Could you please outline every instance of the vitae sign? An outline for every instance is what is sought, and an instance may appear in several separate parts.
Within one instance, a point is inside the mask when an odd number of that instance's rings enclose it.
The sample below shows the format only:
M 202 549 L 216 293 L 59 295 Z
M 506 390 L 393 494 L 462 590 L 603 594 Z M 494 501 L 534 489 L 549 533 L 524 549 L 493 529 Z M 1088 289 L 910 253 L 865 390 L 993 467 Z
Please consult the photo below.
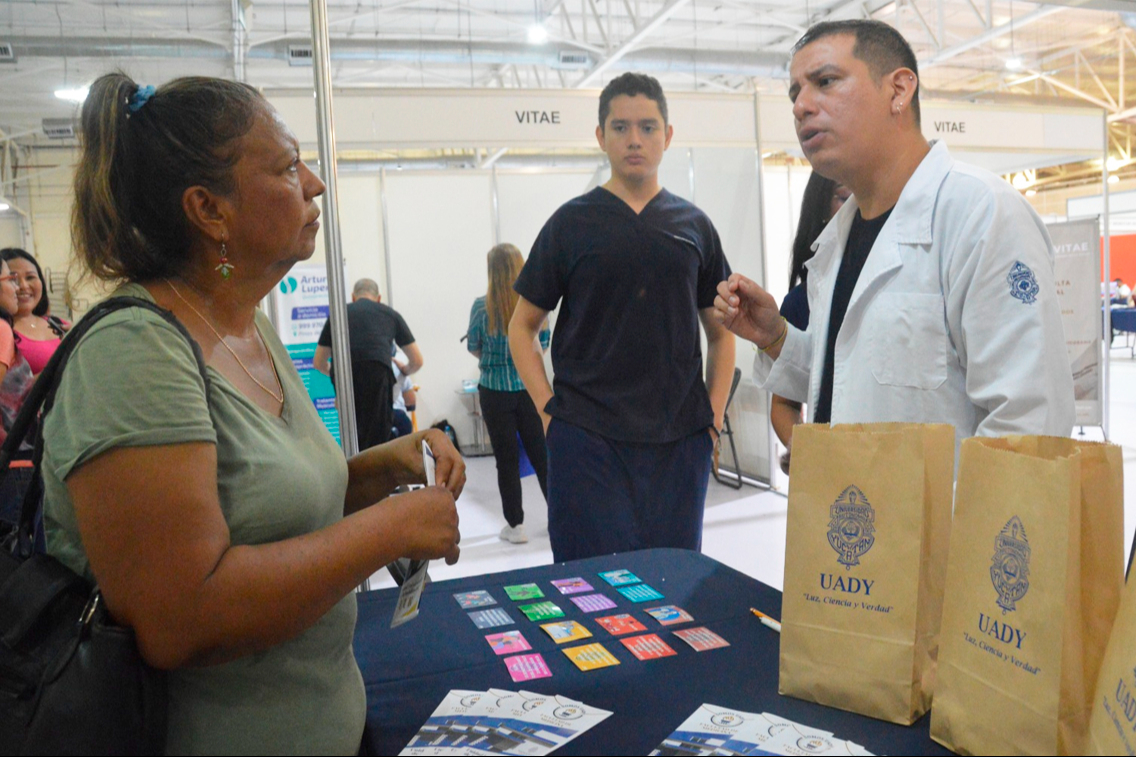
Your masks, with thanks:
M 517 123 L 534 125 L 545 124 L 550 124 L 559 125 L 561 122 L 561 112 L 557 110 L 545 111 L 547 110 L 513 110 Z
M 967 122 L 961 120 L 957 121 L 953 120 L 937 120 L 933 122 L 933 127 L 936 134 L 947 134 L 952 133 L 965 134 L 967 130 Z

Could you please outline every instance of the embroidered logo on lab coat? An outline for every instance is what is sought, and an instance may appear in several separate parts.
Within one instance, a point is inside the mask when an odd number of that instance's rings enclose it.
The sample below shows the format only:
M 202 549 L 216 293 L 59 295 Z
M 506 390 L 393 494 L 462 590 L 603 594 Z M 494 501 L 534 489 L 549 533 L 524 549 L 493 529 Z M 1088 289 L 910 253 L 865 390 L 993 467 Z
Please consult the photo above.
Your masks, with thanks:
M 1037 301 L 1037 297 L 1040 291 L 1035 275 L 1030 268 L 1018 260 L 1013 264 L 1007 277 L 1011 296 L 1027 304 L 1031 304 Z

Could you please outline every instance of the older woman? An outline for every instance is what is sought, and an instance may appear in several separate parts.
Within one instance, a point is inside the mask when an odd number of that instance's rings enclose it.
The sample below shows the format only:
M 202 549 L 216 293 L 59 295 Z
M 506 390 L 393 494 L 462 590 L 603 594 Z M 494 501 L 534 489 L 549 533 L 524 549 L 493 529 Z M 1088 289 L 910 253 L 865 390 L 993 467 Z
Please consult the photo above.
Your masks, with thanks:
M 95 278 L 120 284 L 116 294 L 152 299 L 175 314 L 202 347 L 211 382 L 207 393 L 188 342 L 159 318 L 132 308 L 105 318 L 82 340 L 65 369 L 54 409 L 44 418 L 47 551 L 97 581 L 116 620 L 134 629 L 140 651 L 149 664 L 169 670 L 169 753 L 356 753 L 364 724 L 366 698 L 351 647 L 356 611 L 352 588 L 396 557 L 458 559 L 456 499 L 464 484 L 464 464 L 441 432 L 417 433 L 346 460 L 318 418 L 285 349 L 256 305 L 293 265 L 313 255 L 323 184 L 301 159 L 297 140 L 263 97 L 247 85 L 205 78 L 181 78 L 154 90 L 112 73 L 95 81 L 81 113 L 82 155 L 76 176 L 73 233 L 77 253 Z M 425 437 L 436 452 L 439 485 L 388 498 L 398 484 L 422 481 L 421 444 Z

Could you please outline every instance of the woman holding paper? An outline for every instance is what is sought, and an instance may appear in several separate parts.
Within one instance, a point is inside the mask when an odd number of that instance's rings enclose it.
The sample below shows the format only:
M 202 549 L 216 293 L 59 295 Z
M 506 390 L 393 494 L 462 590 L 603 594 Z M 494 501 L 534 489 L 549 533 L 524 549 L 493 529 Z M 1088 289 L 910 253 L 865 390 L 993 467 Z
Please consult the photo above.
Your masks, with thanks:
M 115 294 L 148 299 L 173 312 L 201 347 L 210 381 L 204 385 L 188 340 L 154 313 L 131 307 L 104 318 L 85 337 L 64 369 L 55 406 L 44 418 L 45 525 L 49 552 L 73 570 L 96 580 L 115 620 L 134 629 L 140 653 L 150 665 L 170 671 L 168 753 L 357 753 L 364 724 L 366 699 L 351 647 L 355 621 L 354 587 L 395 558 L 458 560 L 458 520 L 454 502 L 465 484 L 465 465 L 443 433 L 428 430 L 346 459 L 318 418 L 286 350 L 257 305 L 293 265 L 313 255 L 323 183 L 300 158 L 298 141 L 263 97 L 248 85 L 197 76 L 175 80 L 154 91 L 117 72 L 96 80 L 82 109 L 82 151 L 75 179 L 74 241 L 78 256 L 95 278 L 120 285 Z M 435 450 L 439 485 L 388 498 L 396 485 L 423 481 L 422 440 Z

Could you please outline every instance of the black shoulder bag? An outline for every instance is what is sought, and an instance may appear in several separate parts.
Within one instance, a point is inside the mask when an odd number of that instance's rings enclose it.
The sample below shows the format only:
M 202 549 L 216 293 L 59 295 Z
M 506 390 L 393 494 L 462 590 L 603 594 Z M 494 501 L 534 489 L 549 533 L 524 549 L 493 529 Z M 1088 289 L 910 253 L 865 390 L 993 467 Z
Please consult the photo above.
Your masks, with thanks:
M 163 754 L 165 745 L 167 708 L 165 675 L 142 661 L 131 629 L 115 625 L 104 606 L 99 589 L 52 557 L 34 552 L 35 521 L 42 504 L 42 436 L 36 433 L 34 452 L 35 475 L 27 490 L 18 524 L 0 532 L 0 754 L 119 754 L 124 755 Z M 71 329 L 39 377 L 16 418 L 0 454 L 0 483 L 8 472 L 8 466 L 25 437 L 36 430 L 41 407 L 44 417 L 51 410 L 65 363 L 83 336 L 100 319 L 123 308 L 141 307 L 161 315 L 190 342 L 208 394 L 209 384 L 201 349 L 173 314 L 148 301 L 131 297 L 116 297 L 99 304 Z

